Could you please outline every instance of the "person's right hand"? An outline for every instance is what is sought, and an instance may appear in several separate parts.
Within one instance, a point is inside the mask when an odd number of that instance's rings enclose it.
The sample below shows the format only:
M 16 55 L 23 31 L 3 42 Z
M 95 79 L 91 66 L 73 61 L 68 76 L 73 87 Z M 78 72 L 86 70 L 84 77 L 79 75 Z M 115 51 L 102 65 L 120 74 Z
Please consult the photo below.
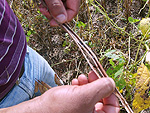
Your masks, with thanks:
M 47 9 L 47 8 L 42 5 L 41 3 L 40 8 L 41 13 L 43 13 L 50 21 L 50 25 L 52 26 L 56 26 L 58 25 L 53 18 L 55 18 L 58 22 L 63 23 L 71 21 L 76 15 L 78 13 L 80 4 L 80 0 L 45 0 L 45 1 L 50 12 L 50 14 Z

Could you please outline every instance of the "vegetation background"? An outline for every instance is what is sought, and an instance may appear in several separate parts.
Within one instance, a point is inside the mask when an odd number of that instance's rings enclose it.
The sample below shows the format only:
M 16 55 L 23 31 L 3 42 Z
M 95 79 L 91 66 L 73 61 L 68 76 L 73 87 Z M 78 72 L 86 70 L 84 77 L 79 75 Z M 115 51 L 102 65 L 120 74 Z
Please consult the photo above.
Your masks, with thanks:
M 79 13 L 73 20 L 70 24 L 71 28 L 77 33 L 94 52 L 103 66 L 106 71 L 108 75 L 114 79 L 118 88 L 130 105 L 132 107 L 133 100 L 135 99 L 134 95 L 136 90 L 136 82 L 137 70 L 139 66 L 143 63 L 149 68 L 149 64 L 145 62 L 145 54 L 149 51 L 150 43 L 150 37 L 144 37 L 138 28 L 139 22 L 143 18 L 149 17 L 149 5 L 143 0 L 81 0 L 81 4 Z M 70 37 L 63 30 L 58 27 L 51 27 L 48 20 L 41 14 L 35 1 L 31 0 L 7 0 L 20 21 L 23 28 L 27 37 L 28 45 L 34 49 L 45 58 L 60 77 L 64 82 L 66 84 L 70 84 L 71 79 L 78 77 L 78 75 L 82 73 L 87 74 L 90 70 L 90 68 L 76 45 Z M 150 80 L 147 85 L 149 87 L 145 91 L 143 98 L 146 100 L 150 101 Z M 139 111 L 146 113 L 150 113 L 150 109 L 147 108 Z M 125 111 L 122 107 L 120 112 L 124 113 Z M 143 99 L 141 103 L 145 104 Z

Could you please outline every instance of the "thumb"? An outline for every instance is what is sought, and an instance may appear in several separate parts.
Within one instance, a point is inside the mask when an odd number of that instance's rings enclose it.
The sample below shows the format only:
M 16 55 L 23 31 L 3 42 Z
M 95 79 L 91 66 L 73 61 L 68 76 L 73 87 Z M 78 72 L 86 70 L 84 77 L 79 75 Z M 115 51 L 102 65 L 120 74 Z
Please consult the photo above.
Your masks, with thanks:
M 110 78 L 102 78 L 93 82 L 80 86 L 76 85 L 70 86 L 59 86 L 51 89 L 44 93 L 40 98 L 40 100 L 43 106 L 41 109 L 44 112 L 48 112 L 44 110 L 46 110 L 52 109 L 50 110 L 54 113 L 58 112 L 56 113 L 90 113 L 94 110 L 95 106 L 95 104 L 101 100 L 102 99 L 108 96 L 113 92 L 115 88 L 115 84 L 113 80 Z
M 67 13 L 65 8 L 61 0 L 45 0 L 47 6 L 52 16 L 56 19 L 57 19 L 58 22 L 63 23 L 67 21 Z
M 115 84 L 113 80 L 114 79 L 108 78 L 103 78 L 99 79 L 95 81 L 85 85 L 81 86 L 79 90 L 80 90 L 79 93 L 80 91 L 80 96 L 84 97 L 82 98 L 82 102 L 86 102 L 84 104 L 87 106 L 85 107 L 89 107 L 93 106 L 102 99 L 106 97 L 107 97 L 112 94 L 112 93 L 115 89 Z

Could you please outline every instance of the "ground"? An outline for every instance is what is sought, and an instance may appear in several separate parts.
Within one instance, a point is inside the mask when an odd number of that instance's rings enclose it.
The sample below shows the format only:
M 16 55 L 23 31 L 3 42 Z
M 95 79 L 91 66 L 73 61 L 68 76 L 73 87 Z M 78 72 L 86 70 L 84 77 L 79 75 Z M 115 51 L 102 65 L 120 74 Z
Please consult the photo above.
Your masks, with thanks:
M 105 70 L 108 70 L 111 65 L 109 57 L 104 57 L 104 54 L 109 50 L 115 50 L 114 54 L 118 55 L 121 54 L 124 60 L 124 69 L 126 73 L 132 69 L 132 73 L 136 72 L 137 67 L 135 65 L 140 65 L 140 60 L 146 52 L 145 41 L 150 46 L 150 41 L 147 37 L 143 40 L 141 39 L 142 35 L 140 31 L 137 29 L 139 22 L 132 24 L 128 21 L 128 18 L 131 17 L 134 19 L 138 19 L 140 20 L 148 15 L 148 11 L 149 7 L 147 5 L 141 10 L 145 3 L 141 0 L 99 0 L 91 2 L 98 6 L 98 8 L 94 7 L 95 6 L 89 2 L 93 0 L 82 0 L 81 4 L 79 14 L 69 23 L 71 28 L 84 40 L 86 44 L 88 44 L 97 56 Z M 40 13 L 38 8 L 32 0 L 8 0 L 11 7 L 14 11 L 18 17 L 23 27 L 26 34 L 29 38 L 28 45 L 30 46 L 43 56 L 64 82 L 65 84 L 69 84 L 72 79 L 77 77 L 81 73 L 87 74 L 91 70 L 78 48 L 71 38 L 61 28 L 57 27 L 51 27 L 49 24 L 47 19 Z M 132 98 L 134 91 L 132 87 L 132 91 L 130 92 L 131 96 L 127 98 L 129 103 L 132 104 Z M 124 90 L 124 96 L 128 92 L 126 87 Z M 117 61 L 114 61 L 115 65 L 119 65 Z M 103 12 L 99 11 L 100 8 Z M 125 74 L 124 72 L 124 76 L 128 76 Z M 141 44 L 141 40 L 143 41 Z

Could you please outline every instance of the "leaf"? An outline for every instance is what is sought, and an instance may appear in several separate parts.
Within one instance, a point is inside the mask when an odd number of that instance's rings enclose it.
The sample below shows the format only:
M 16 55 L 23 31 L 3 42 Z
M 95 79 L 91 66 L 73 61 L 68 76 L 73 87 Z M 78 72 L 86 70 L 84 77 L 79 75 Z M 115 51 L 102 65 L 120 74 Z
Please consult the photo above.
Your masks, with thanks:
M 30 38 L 27 36 L 26 37 L 26 41 L 28 42 Z
M 35 93 L 38 92 L 38 83 L 39 82 L 35 81 L 35 86 L 34 91 Z
M 122 75 L 124 70 L 124 66 L 122 66 L 115 74 L 114 78 L 118 78 L 117 77 Z
M 68 44 L 66 43 L 68 42 L 64 41 L 62 46 L 64 47 Z
M 38 89 L 41 93 L 42 94 L 48 90 L 51 89 L 51 86 L 50 86 L 44 82 L 39 80 L 35 79 L 35 87 L 34 91 L 35 93 L 38 92 Z M 57 74 L 56 73 L 54 78 L 56 83 L 56 84 L 60 86 L 61 85 L 63 85 L 63 83 L 61 79 L 59 78 Z
M 141 64 L 141 67 L 140 65 L 137 71 L 136 82 L 135 91 L 133 103 L 132 106 L 133 104 L 133 109 L 135 113 L 137 113 L 145 109 L 149 108 L 150 104 L 149 88 L 150 84 L 150 73 L 146 66 L 143 64 Z
M 37 12 L 37 13 L 42 14 L 39 9 Z
M 113 53 L 111 57 L 114 61 L 115 60 L 119 59 L 119 55 L 114 54 Z
M 126 82 L 124 78 L 122 77 L 118 78 L 117 78 L 113 81 L 115 81 L 117 88 L 118 86 L 119 91 L 124 90 L 122 89 L 126 86 Z
M 149 36 L 150 28 L 150 18 L 144 18 L 140 21 L 139 26 L 139 28 L 144 36 L 149 37 L 150 35 Z
M 86 26 L 86 24 L 81 21 L 78 21 L 76 25 L 78 28 L 82 28 L 81 27 L 85 28 Z
M 85 2 L 90 4 L 94 1 L 92 0 L 86 0 L 87 1 Z
M 35 93 L 38 92 L 38 88 L 41 93 L 42 94 L 48 90 L 49 89 L 51 89 L 51 86 L 50 86 L 44 82 L 36 79 L 35 83 L 35 87 L 34 91 Z
M 59 86 L 63 85 L 63 83 L 60 78 L 59 78 L 57 74 L 55 74 L 55 83 Z
M 114 59 L 110 59 L 109 61 L 112 66 L 114 67 L 115 65 L 114 61 L 112 60 Z
M 117 51 L 115 50 L 108 50 L 108 52 L 103 56 L 109 57 L 107 58 L 111 58 L 112 54 Z
M 41 84 L 39 84 L 38 87 L 41 93 L 42 94 L 48 90 L 48 89 Z
M 118 65 L 116 66 L 112 67 L 114 66 L 110 66 L 106 72 L 109 76 L 109 77 L 113 78 L 116 84 L 116 88 L 117 86 L 119 90 L 121 90 L 126 86 L 126 82 L 124 78 L 125 77 L 121 75 L 123 75 L 124 67 L 123 65 Z
M 27 36 L 29 36 L 33 33 L 32 32 L 30 29 L 27 33 Z
M 137 19 L 134 19 L 131 17 L 129 17 L 128 20 L 131 24 L 135 23 L 141 20 Z
M 135 23 L 141 21 L 138 19 L 134 19 L 133 23 L 134 22 Z
M 49 20 L 45 17 L 47 16 L 42 15 L 41 17 L 46 20 Z
M 129 17 L 128 20 L 130 23 L 134 23 L 133 22 L 134 19 L 131 17 Z

